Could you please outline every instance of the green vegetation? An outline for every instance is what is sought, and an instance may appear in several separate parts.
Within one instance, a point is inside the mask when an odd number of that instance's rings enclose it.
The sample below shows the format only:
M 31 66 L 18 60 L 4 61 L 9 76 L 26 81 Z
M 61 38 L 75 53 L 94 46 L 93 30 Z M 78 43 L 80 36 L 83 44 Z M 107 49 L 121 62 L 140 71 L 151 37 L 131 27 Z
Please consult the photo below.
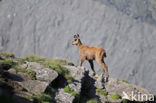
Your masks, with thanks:
M 128 80 L 124 79 L 121 79 L 122 82 L 129 83 Z
M 32 62 L 42 62 L 46 60 L 45 58 L 35 55 L 30 55 L 32 56 L 28 56 L 24 58 L 25 61 Z
M 71 94 L 75 96 L 79 94 L 78 93 L 74 91 L 75 90 L 67 86 L 64 88 L 64 92 Z
M 60 75 L 64 75 L 68 73 L 68 70 L 64 67 L 60 65 L 60 64 L 51 59 L 49 59 L 43 62 L 42 63 L 42 64 L 51 68 L 57 71 Z
M 24 95 L 21 97 L 23 97 L 29 100 L 29 101 L 33 101 L 33 99 L 34 97 L 26 94 L 22 94 Z
M 117 94 L 114 94 L 110 95 L 110 98 L 113 99 L 121 99 L 121 96 L 120 95 L 116 93 Z
M 9 69 L 17 65 L 17 61 L 16 63 L 13 59 L 15 57 L 14 54 L 7 52 L 9 53 L 0 53 L 0 69 L 1 71 L 5 69 Z
M 16 72 L 19 73 L 17 72 L 27 73 L 31 76 L 32 80 L 36 80 L 36 75 L 35 71 L 34 71 L 31 69 L 21 68 L 15 67 Z
M 1 64 L 0 69 L 9 69 L 17 65 L 17 62 L 16 62 L 11 59 L 2 59 L 4 60 L 0 60 L 0 66 Z
M 66 68 L 61 65 L 60 66 L 60 62 L 50 59 L 47 59 L 49 60 L 44 60 L 46 61 L 42 62 L 43 65 L 48 66 L 48 67 L 53 69 L 58 72 L 58 74 L 63 76 L 67 81 L 69 83 L 73 82 L 74 78 L 70 75 L 69 74 L 67 68 Z
M 123 99 L 121 103 L 131 103 L 131 101 L 126 99 Z
M 65 60 L 59 59 L 48 59 L 35 55 L 31 55 L 33 56 L 28 56 L 24 59 L 22 61 L 36 62 L 41 63 L 41 64 L 53 69 L 59 73 L 59 75 L 62 75 L 66 80 L 67 78 L 67 82 L 70 83 L 74 80 L 72 76 L 70 74 L 69 76 L 68 70 L 62 65 L 72 65 L 72 63 Z
M 74 79 L 71 75 L 67 74 L 65 74 L 65 78 L 66 78 L 68 83 L 72 83 L 74 80 Z
M 38 100 L 39 98 L 39 102 L 40 100 L 42 103 L 46 103 L 44 102 L 48 103 L 52 100 L 51 96 L 47 94 L 43 93 L 44 94 L 39 95 Z
M 4 53 L 0 53 L 0 59 L 10 58 L 14 58 L 16 56 L 12 53 L 8 52 Z
M 58 64 L 63 65 L 75 65 L 71 62 L 69 62 L 65 60 L 61 59 L 54 59 L 53 61 Z
M 24 68 L 18 68 L 16 67 L 15 69 L 17 74 L 19 72 L 25 73 L 26 71 L 26 69 Z
M 96 99 L 90 99 L 92 100 L 87 101 L 87 103 L 101 103 Z
M 100 93 L 102 95 L 107 96 L 108 94 L 108 92 L 102 89 L 96 89 L 96 92 Z
M 31 69 L 27 69 L 26 72 L 31 76 L 32 80 L 36 80 L 36 75 L 35 71 L 34 71 Z

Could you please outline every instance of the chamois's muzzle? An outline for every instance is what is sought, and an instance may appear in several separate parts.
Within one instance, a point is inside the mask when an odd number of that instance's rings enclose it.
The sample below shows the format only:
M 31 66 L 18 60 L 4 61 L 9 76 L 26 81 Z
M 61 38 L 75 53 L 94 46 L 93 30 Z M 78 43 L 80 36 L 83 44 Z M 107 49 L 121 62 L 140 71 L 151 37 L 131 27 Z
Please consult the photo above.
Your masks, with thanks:
M 74 41 L 73 42 L 72 40 L 71 45 L 74 45 Z

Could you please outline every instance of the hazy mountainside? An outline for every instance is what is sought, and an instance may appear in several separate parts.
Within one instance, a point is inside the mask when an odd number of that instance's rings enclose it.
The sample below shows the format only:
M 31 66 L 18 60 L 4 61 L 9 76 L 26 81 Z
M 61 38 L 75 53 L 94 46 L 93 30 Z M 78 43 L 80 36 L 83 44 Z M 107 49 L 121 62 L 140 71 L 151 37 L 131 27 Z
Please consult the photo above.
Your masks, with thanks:
M 111 6 L 111 7 L 95 0 L 45 0 L 47 1 L 39 0 L 2 0 L 0 3 L 0 51 L 8 51 L 12 52 L 16 54 L 16 56 L 22 57 L 31 54 L 35 54 L 46 57 L 50 58 L 55 57 L 65 58 L 71 61 L 78 65 L 80 58 L 76 47 L 70 45 L 70 41 L 71 42 L 75 33 L 79 33 L 83 43 L 89 45 L 99 46 L 106 49 L 107 54 L 107 58 L 105 60 L 108 66 L 111 77 L 120 78 L 126 78 L 132 83 L 139 85 L 146 88 L 152 92 L 156 94 L 155 80 L 156 78 L 156 45 L 156 26 L 149 24 L 151 23 L 142 22 L 139 18 L 138 20 L 131 17 Z M 94 67 L 99 71 L 99 66 Z M 142 1 L 140 0 L 140 4 Z
M 156 22 L 156 0 L 97 0 L 95 1 L 100 1 L 100 2 L 105 4 L 106 5 L 114 7 L 118 10 L 121 11 L 129 16 L 133 17 L 134 19 L 138 19 L 144 22 L 151 23 L 149 24 L 154 24 L 155 26 Z

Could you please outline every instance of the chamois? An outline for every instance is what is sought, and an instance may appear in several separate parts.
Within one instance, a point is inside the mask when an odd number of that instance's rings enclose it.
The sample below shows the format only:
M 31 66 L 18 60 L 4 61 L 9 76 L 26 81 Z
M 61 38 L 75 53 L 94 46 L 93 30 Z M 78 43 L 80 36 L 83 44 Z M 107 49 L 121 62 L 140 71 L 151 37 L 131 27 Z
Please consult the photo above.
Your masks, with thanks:
M 95 74 L 94 66 L 93 61 L 94 60 L 98 61 L 97 62 L 103 69 L 102 75 L 104 75 L 104 71 L 106 74 L 106 81 L 108 81 L 108 77 L 109 77 L 107 66 L 106 66 L 104 61 L 103 58 L 106 57 L 106 53 L 104 49 L 100 48 L 101 47 L 91 46 L 83 45 L 79 37 L 79 34 L 75 35 L 74 36 L 74 41 L 72 41 L 72 45 L 76 45 L 79 51 L 81 58 L 80 62 L 80 66 L 82 66 L 83 62 L 86 60 L 88 61 L 90 65 L 92 70 L 94 73 Z

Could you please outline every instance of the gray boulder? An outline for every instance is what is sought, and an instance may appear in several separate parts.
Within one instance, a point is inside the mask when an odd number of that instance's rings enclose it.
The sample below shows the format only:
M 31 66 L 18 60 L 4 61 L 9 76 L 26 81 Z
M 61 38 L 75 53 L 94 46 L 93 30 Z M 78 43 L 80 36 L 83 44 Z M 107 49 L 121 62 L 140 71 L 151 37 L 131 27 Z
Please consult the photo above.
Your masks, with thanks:
M 52 82 L 58 75 L 58 73 L 52 69 L 50 68 L 48 68 L 38 63 L 34 62 L 31 62 L 27 63 L 27 68 L 29 68 L 35 71 L 36 72 L 36 76 L 37 80 L 44 81 L 48 83 Z
M 96 88 L 103 89 L 105 88 L 104 84 L 105 80 L 104 82 L 104 78 L 101 74 L 96 80 L 95 84 L 94 85 Z
M 32 62 L 27 62 L 27 66 L 26 64 L 24 64 L 20 66 L 26 69 L 28 69 L 28 68 L 33 70 L 34 72 L 35 70 L 36 75 L 36 79 L 38 80 L 30 80 L 30 78 L 28 78 L 28 75 L 27 78 L 25 78 L 23 77 L 26 77 L 25 74 L 26 73 L 20 73 L 19 71 L 18 75 L 24 79 L 20 81 L 18 81 L 19 85 L 20 85 L 27 90 L 27 91 L 37 95 L 38 94 L 39 94 L 43 93 L 52 81 L 58 77 L 58 73 L 52 69 L 50 68 L 45 67 L 42 65 L 38 63 Z
M 101 101 L 112 102 L 121 102 L 123 98 L 124 99 L 127 99 L 132 100 L 132 96 L 135 96 L 135 101 L 139 102 L 148 101 L 148 100 L 154 98 L 151 96 L 153 96 L 149 91 L 145 89 L 138 86 L 129 84 L 124 82 L 121 80 L 120 80 L 113 78 L 109 78 L 109 81 L 105 83 L 104 84 L 105 88 L 104 90 L 108 92 L 108 95 L 106 96 L 101 95 L 103 94 L 97 93 L 96 93 L 100 98 Z M 110 97 L 113 94 L 118 94 L 122 97 L 119 99 L 115 100 Z M 143 99 L 142 97 L 143 95 Z M 134 99 L 133 100 L 134 102 Z
M 68 87 L 73 89 L 76 93 L 80 94 L 82 86 L 83 82 L 84 83 L 83 79 L 87 77 L 86 76 L 89 72 L 88 70 L 83 67 L 79 67 L 71 66 L 67 65 L 69 66 L 65 66 L 68 70 L 70 75 L 72 75 L 72 77 L 76 80 L 70 84 L 68 84 Z M 58 93 L 57 91 L 55 99 L 57 102 L 58 103 L 72 103 L 75 97 L 74 95 L 64 92 L 64 89 L 58 89 Z
M 59 92 L 57 93 L 55 99 L 57 103 L 73 103 L 74 98 L 75 98 L 72 94 L 66 93 L 65 94 L 64 89 L 58 89 Z
M 37 95 L 43 93 L 46 89 L 49 84 L 46 82 L 41 81 L 37 80 L 25 80 L 27 81 L 18 82 L 21 86 L 27 90 L 27 91 Z

